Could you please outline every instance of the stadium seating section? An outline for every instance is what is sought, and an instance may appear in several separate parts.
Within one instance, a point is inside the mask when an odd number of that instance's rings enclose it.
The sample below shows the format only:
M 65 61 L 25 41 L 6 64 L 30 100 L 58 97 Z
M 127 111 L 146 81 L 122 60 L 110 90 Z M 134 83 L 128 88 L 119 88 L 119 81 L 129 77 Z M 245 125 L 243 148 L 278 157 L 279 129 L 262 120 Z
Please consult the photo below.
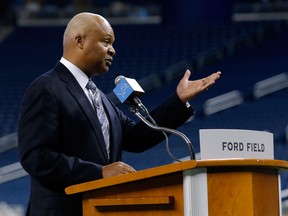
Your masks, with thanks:
M 274 133 L 274 143 L 275 159 L 288 160 L 287 140 L 288 108 L 288 88 L 283 89 L 259 98 L 253 97 L 253 88 L 256 83 L 281 73 L 287 73 L 288 33 L 287 26 L 282 23 L 274 22 L 244 23 L 222 24 L 214 23 L 186 26 L 138 25 L 120 25 L 114 26 L 116 40 L 114 45 L 117 53 L 110 72 L 95 79 L 96 83 L 108 95 L 114 87 L 114 78 L 120 74 L 137 79 L 143 86 L 147 93 L 142 96 L 142 101 L 150 111 L 174 90 L 186 67 L 192 70 L 191 79 L 196 79 L 207 75 L 218 70 L 222 70 L 222 78 L 210 89 L 190 102 L 196 111 L 195 117 L 178 129 L 184 133 L 191 139 L 196 152 L 200 152 L 199 141 L 199 129 L 206 128 L 229 128 L 268 131 Z M 62 53 L 62 35 L 65 27 L 53 27 L 17 27 L 0 45 L 0 137 L 16 132 L 19 104 L 27 86 L 34 78 L 52 68 L 60 58 Z M 138 170 L 174 162 L 167 153 L 164 142 L 154 148 L 140 154 L 136 154 L 124 152 L 123 160 L 133 166 Z M 26 205 L 29 193 L 29 180 L 26 176 L 15 180 L 0 184 L 0 200 L 13 204 Z M 207 99 L 229 92 L 237 89 L 242 93 L 244 100 L 242 104 L 207 116 L 203 111 L 203 105 Z M 171 134 L 169 140 L 171 152 L 179 159 L 187 156 L 188 149 L 184 142 Z M 19 161 L 17 148 L 0 153 L 0 168 Z M 282 189 L 288 189 L 288 175 L 282 174 Z M 134 116 L 128 112 L 127 105 L 117 104 L 125 113 L 138 121 Z

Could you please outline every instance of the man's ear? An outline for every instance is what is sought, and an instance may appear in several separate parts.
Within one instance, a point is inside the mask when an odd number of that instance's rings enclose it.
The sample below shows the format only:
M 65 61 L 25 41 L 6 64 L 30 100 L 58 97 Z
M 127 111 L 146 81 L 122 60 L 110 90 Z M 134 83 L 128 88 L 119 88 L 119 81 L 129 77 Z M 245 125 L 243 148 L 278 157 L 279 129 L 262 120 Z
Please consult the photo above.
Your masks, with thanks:
M 77 35 L 75 38 L 75 40 L 76 46 L 80 48 L 81 49 L 83 49 L 84 43 L 84 38 L 85 40 L 84 36 L 80 35 Z

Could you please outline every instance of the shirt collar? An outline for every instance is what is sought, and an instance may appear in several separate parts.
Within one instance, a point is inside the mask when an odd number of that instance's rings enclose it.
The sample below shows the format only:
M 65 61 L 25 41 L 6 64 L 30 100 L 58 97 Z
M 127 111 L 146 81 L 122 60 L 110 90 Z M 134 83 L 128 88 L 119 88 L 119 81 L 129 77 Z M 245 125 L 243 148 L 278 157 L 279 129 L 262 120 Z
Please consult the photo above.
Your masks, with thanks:
M 68 68 L 68 69 L 72 74 L 75 78 L 83 90 L 84 89 L 85 89 L 87 82 L 88 84 L 89 79 L 87 75 L 80 69 L 76 66 L 67 60 L 63 57 L 61 57 L 60 61 L 64 66 Z

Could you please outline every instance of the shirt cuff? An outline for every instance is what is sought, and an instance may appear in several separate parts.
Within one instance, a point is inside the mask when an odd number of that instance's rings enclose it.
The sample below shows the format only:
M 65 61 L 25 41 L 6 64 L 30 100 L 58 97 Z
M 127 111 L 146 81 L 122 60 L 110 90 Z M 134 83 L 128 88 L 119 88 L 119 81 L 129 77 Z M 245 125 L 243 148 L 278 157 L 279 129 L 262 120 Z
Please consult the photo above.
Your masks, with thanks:
M 187 100 L 185 104 L 186 108 L 190 108 L 191 106 L 189 102 Z

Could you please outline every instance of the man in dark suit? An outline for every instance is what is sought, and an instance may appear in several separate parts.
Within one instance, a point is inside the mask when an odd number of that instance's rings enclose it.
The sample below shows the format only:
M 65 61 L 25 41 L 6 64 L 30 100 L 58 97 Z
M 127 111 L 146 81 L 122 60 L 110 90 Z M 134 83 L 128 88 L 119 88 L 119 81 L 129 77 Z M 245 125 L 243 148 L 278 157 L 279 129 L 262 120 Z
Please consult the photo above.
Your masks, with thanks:
M 71 19 L 64 33 L 63 48 L 63 56 L 53 69 L 36 79 L 28 88 L 23 98 L 21 106 L 18 133 L 18 143 L 22 167 L 31 175 L 31 191 L 27 215 L 34 216 L 82 216 L 81 195 L 67 196 L 64 191 L 65 187 L 79 183 L 128 173 L 136 171 L 129 165 L 121 162 L 121 151 L 141 152 L 154 146 L 164 138 L 162 134 L 147 128 L 142 122 L 136 123 L 126 116 L 101 92 L 101 98 L 109 124 L 109 147 L 105 146 L 105 137 L 102 132 L 101 127 L 86 85 L 92 76 L 98 76 L 107 72 L 112 63 L 115 52 L 113 45 L 115 39 L 113 30 L 108 21 L 101 16 L 89 13 L 80 13 Z M 205 78 L 193 81 L 189 81 L 190 73 L 188 69 L 176 88 L 175 94 L 170 97 L 160 106 L 150 113 L 158 125 L 171 128 L 176 128 L 185 122 L 193 113 L 193 109 L 187 106 L 186 102 L 211 86 L 220 76 L 220 72 L 216 72 Z

